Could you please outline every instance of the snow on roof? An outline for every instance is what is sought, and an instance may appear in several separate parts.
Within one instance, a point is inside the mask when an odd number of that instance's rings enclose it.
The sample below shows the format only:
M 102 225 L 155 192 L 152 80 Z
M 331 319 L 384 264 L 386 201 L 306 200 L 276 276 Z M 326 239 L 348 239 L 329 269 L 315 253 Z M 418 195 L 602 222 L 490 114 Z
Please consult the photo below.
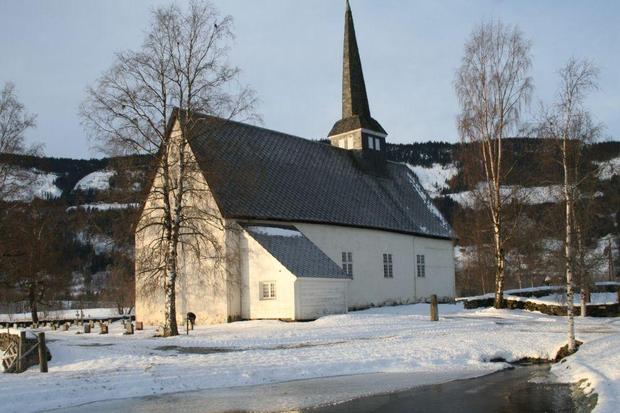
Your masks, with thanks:
M 73 190 L 83 190 L 81 191 L 95 190 L 104 191 L 110 189 L 109 179 L 116 175 L 116 171 L 110 170 L 100 170 L 91 173 L 85 176 L 77 182 Z
M 253 238 L 266 250 L 295 276 L 300 277 L 333 278 L 343 279 L 350 278 L 339 266 L 314 244 L 293 226 L 258 226 L 247 224 L 242 224 L 248 233 Z
M 247 228 L 249 231 L 263 235 L 273 236 L 290 237 L 302 237 L 302 233 L 295 229 L 270 226 L 248 226 Z
M 426 205 L 427 209 L 438 219 L 440 223 L 448 232 L 452 232 L 449 225 L 439 210 L 434 205 L 430 196 L 424 189 L 420 183 L 419 178 L 411 165 L 405 164 L 409 170 L 413 174 L 406 174 L 409 180 L 415 190 Z M 423 232 L 427 232 L 426 225 L 419 225 Z

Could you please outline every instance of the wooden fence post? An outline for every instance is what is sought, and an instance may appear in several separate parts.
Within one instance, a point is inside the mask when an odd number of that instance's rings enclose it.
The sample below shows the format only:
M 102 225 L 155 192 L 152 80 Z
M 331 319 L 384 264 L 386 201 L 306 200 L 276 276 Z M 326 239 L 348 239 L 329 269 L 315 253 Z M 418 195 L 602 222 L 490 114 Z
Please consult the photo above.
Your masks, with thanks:
M 83 330 L 85 334 L 89 334 L 91 332 L 91 328 L 89 323 L 84 323 L 83 326 Z
M 39 332 L 37 336 L 38 342 L 38 350 L 39 358 L 40 372 L 44 373 L 48 373 L 47 358 L 47 352 L 45 340 L 45 332 Z
M 430 318 L 431 321 L 438 321 L 438 308 L 437 297 L 434 293 L 432 296 L 431 294 Z
M 26 351 L 26 332 L 24 331 L 20 331 L 19 334 L 18 352 L 17 357 L 18 357 L 17 361 L 16 370 L 17 373 L 21 373 L 23 371 L 22 369 L 24 360 L 22 360 L 22 358 Z
M 108 325 L 104 323 L 103 322 L 100 326 L 101 332 L 100 330 L 100 334 L 108 334 Z

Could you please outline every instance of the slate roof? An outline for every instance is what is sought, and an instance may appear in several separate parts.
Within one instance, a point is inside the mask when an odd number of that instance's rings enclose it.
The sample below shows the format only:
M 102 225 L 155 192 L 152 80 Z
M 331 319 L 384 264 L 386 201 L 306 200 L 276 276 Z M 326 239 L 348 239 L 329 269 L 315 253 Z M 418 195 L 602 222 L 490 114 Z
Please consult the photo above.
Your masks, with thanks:
M 344 279 L 351 278 L 341 268 L 306 237 L 293 226 L 283 226 L 242 224 L 243 228 L 264 248 L 285 267 L 297 277 L 333 278 Z M 288 235 L 278 235 L 284 232 Z M 273 228 L 277 231 L 269 231 Z
M 357 227 L 378 229 L 445 239 L 453 238 L 452 229 L 436 209 L 411 170 L 404 164 L 386 162 L 383 174 L 373 174 L 364 169 L 352 151 L 254 126 L 207 116 L 194 114 L 197 124 L 192 128 L 190 145 L 205 176 L 221 213 L 226 218 L 333 224 Z

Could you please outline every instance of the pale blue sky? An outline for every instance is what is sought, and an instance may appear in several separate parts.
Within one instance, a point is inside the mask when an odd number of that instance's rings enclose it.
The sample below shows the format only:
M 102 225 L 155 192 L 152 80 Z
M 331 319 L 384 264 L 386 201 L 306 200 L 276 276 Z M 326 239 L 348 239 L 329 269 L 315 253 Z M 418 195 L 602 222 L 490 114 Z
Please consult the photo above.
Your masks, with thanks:
M 488 18 L 498 18 L 509 24 L 517 24 L 532 41 L 536 100 L 551 98 L 555 89 L 558 69 L 570 56 L 590 58 L 601 68 L 600 89 L 587 100 L 597 120 L 606 124 L 606 137 L 620 138 L 620 1 L 455 0 L 451 1 L 351 0 L 372 114 L 389 133 L 388 140 L 400 143 L 431 140 L 458 140 L 454 119 L 459 110 L 451 83 L 461 58 L 465 40 L 475 25 Z M 29 140 L 45 143 L 45 153 L 55 156 L 94 157 L 76 112 L 86 89 L 111 64 L 115 52 L 138 47 L 149 22 L 149 9 L 169 1 L 0 0 L 0 82 L 14 81 L 21 99 L 30 111 L 38 114 L 38 127 L 28 133 Z M 265 127 L 313 139 L 323 138 L 340 115 L 340 90 L 344 0 L 215 0 L 214 4 L 223 12 L 234 16 L 237 39 L 230 59 L 243 70 L 242 78 L 256 90 L 261 101 L 258 111 L 263 117 Z

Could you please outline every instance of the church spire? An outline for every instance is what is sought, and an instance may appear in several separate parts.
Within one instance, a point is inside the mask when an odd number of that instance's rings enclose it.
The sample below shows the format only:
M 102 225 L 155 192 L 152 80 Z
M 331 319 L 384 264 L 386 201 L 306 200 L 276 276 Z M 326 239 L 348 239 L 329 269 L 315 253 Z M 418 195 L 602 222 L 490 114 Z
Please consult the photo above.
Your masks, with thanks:
M 361 116 L 370 117 L 370 112 L 363 74 L 359 52 L 357 44 L 353 19 L 349 1 L 346 0 L 343 58 L 342 102 L 342 119 L 356 115 Z
M 376 133 L 385 137 L 386 133 L 379 123 L 371 117 L 359 51 L 356 38 L 354 23 L 349 1 L 346 0 L 343 55 L 342 100 L 342 119 L 336 122 L 329 134 L 330 138 L 336 135 L 340 135 L 357 130 L 363 130 Z M 354 146 L 361 148 L 361 143 Z

